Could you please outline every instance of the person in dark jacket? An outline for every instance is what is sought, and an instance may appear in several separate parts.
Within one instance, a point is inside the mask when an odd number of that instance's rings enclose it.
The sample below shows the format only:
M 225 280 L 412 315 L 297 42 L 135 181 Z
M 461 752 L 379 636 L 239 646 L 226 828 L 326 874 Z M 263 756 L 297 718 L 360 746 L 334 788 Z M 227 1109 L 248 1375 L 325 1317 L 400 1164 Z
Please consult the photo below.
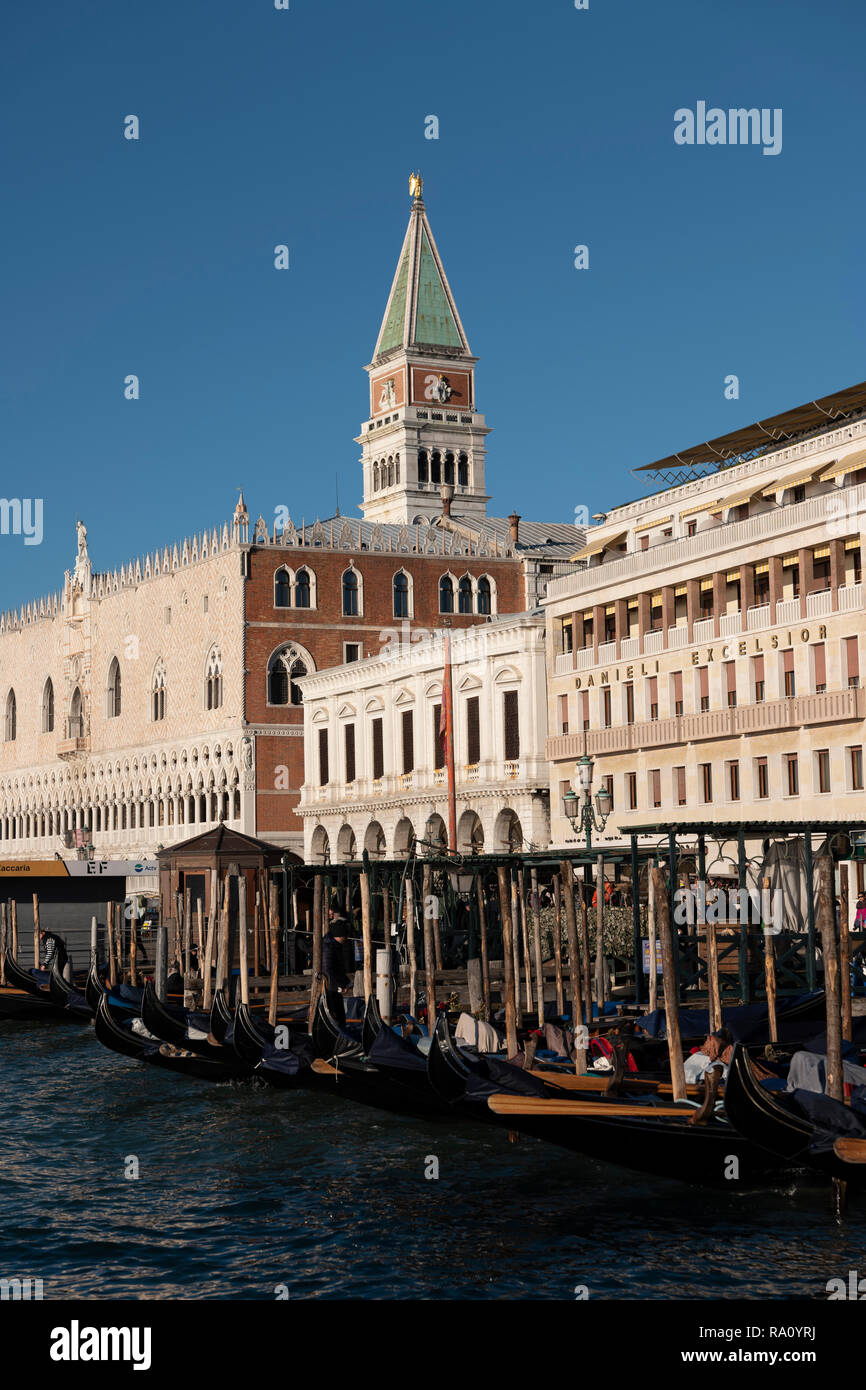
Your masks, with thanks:
M 333 991 L 346 989 L 350 983 L 345 966 L 345 945 L 348 927 L 346 920 L 335 908 L 329 910 L 329 929 L 323 938 L 322 971 L 326 979 L 328 989 Z

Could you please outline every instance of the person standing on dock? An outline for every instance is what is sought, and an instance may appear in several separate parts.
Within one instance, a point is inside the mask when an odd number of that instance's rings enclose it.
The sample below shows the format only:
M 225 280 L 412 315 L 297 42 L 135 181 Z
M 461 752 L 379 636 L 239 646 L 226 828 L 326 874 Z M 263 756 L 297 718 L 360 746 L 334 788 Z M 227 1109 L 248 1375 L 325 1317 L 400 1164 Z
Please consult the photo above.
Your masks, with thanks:
M 329 911 L 329 928 L 322 940 L 322 970 L 327 982 L 328 989 L 332 991 L 344 991 L 350 983 L 346 970 L 345 954 L 344 950 L 348 932 L 348 922 L 338 910 L 332 907 Z
M 68 960 L 68 952 L 65 943 L 61 937 L 42 928 L 39 933 L 40 945 L 40 953 L 42 968 L 48 971 L 52 969 L 56 958 L 61 974 Z

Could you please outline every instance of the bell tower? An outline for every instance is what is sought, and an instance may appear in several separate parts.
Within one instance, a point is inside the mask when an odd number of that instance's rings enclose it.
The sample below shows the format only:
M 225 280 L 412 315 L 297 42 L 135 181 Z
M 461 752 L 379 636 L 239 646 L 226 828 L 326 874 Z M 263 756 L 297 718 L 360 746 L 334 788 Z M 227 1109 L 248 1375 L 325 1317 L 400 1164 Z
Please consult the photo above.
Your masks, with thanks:
M 363 486 L 363 513 L 365 520 L 411 524 L 419 518 L 433 520 L 442 513 L 441 486 L 453 486 L 452 512 L 456 518 L 484 519 L 489 498 L 485 492 L 485 442 L 489 429 L 475 408 L 474 370 L 477 360 L 471 352 L 427 217 L 420 175 L 410 177 L 411 213 L 372 361 L 366 368 L 370 386 L 370 413 L 356 442 L 362 446 Z

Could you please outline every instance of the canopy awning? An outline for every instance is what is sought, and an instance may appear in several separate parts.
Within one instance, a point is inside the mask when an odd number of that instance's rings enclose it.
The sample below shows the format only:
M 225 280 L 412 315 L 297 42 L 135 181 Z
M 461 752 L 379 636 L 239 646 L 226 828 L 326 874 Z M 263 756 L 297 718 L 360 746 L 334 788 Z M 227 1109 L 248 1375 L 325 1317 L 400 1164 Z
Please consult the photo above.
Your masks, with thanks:
M 719 497 L 714 497 L 713 499 L 693 504 L 681 510 L 679 514 L 680 518 L 711 509 L 721 509 L 723 505 L 723 500 Z
M 572 561 L 587 559 L 621 543 L 627 536 L 627 531 L 623 531 L 601 539 L 596 539 L 579 551 L 570 557 Z
M 758 482 L 753 482 L 751 486 L 743 490 L 738 491 L 724 500 L 724 508 L 729 509 L 749 502 L 758 495 L 766 495 L 774 485 L 774 479 L 768 484 L 765 479 Z
M 860 469 L 866 467 L 866 450 L 861 450 L 835 461 L 820 473 L 818 481 L 825 481 L 838 478 Z
M 811 481 L 820 470 L 820 466 L 813 464 L 808 468 L 800 470 L 790 475 L 779 478 L 763 488 L 763 495 L 766 496 Z

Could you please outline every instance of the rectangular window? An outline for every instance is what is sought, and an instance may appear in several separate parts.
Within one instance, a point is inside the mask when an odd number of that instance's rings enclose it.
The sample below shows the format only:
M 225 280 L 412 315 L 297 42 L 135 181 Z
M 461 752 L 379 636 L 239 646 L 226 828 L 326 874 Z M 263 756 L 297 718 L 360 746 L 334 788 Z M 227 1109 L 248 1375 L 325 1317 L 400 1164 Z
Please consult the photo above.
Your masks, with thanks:
M 658 692 L 658 677 L 653 676 L 648 681 L 649 716 L 651 721 L 656 721 L 659 717 Z
M 830 560 L 827 556 L 813 561 L 813 592 L 823 590 L 829 588 L 831 580 L 830 571 Z
M 568 694 L 559 695 L 559 714 L 560 730 L 563 735 L 568 734 L 569 728 Z
M 589 690 L 580 692 L 581 704 L 581 720 L 582 728 L 585 732 L 590 729 L 590 703 Z
M 514 690 L 504 692 L 503 701 L 504 735 L 504 756 L 506 761 L 515 761 L 519 759 L 520 753 L 519 720 L 518 691 Z
M 698 669 L 699 710 L 702 712 L 709 710 L 709 673 L 708 666 L 703 666 Z
M 372 768 L 374 780 L 380 780 L 384 774 L 383 720 L 379 717 L 372 720 Z
M 414 714 L 412 710 L 404 710 L 401 717 L 402 729 L 402 770 L 404 774 L 412 772 L 414 768 Z
M 686 533 L 687 537 L 691 537 L 695 535 L 697 530 L 697 520 L 687 520 Z
M 344 643 L 344 664 L 353 663 L 359 661 L 361 657 L 362 648 L 360 643 Z
M 603 715 L 603 727 L 610 728 L 612 723 L 611 706 L 611 693 L 609 688 L 604 688 L 602 693 Z
M 798 754 L 785 754 L 787 795 L 791 797 L 799 795 L 799 779 Z
M 609 811 L 613 813 L 614 807 L 614 780 L 612 775 L 608 774 L 603 776 L 601 780 L 603 787 L 607 790 L 609 798 Z
M 637 773 L 631 772 L 626 774 L 626 786 L 628 807 L 631 811 L 637 808 Z
M 712 586 L 700 589 L 699 602 L 700 616 L 701 620 L 706 620 L 714 615 L 714 595 Z
M 824 643 L 815 643 L 812 648 L 814 690 L 817 695 L 826 692 L 826 666 L 825 647 Z
M 740 783 L 739 762 L 735 760 L 727 762 L 728 800 L 737 802 L 740 798 Z
M 829 750 L 818 750 L 815 755 L 816 759 L 817 780 L 819 793 L 829 793 L 831 789 L 830 780 L 830 757 Z
M 651 769 L 648 774 L 649 786 L 649 799 L 650 805 L 654 808 L 659 808 L 661 805 L 661 773 L 660 769 Z
M 328 751 L 328 729 L 321 729 L 318 731 L 319 755 L 319 785 L 324 786 L 328 784 L 329 780 Z
M 724 663 L 725 685 L 727 696 L 727 704 L 730 709 L 736 707 L 737 700 L 736 677 L 736 661 L 729 661 Z
M 640 541 L 640 546 L 641 550 L 647 550 L 649 547 L 649 533 L 641 534 Z
M 762 654 L 761 656 L 752 657 L 752 674 L 754 690 L 754 700 L 758 703 L 763 702 L 765 698 L 765 685 L 764 658 Z
M 683 765 L 673 768 L 674 794 L 677 806 L 683 806 L 687 804 L 686 791 L 686 769 Z
M 571 653 L 573 649 L 573 623 L 571 618 L 562 619 L 560 626 L 560 645 L 559 650 L 563 653 Z
M 768 764 L 766 756 L 755 759 L 756 795 L 756 799 L 767 799 L 769 795 L 768 768 Z
M 794 698 L 796 690 L 794 666 L 794 654 L 793 649 L 789 649 L 783 652 L 783 668 L 784 696 L 787 698 Z
M 675 671 L 672 675 L 674 715 L 678 716 L 682 715 L 684 711 L 683 690 L 683 675 L 682 671 Z
M 624 688 L 625 692 L 625 722 L 630 725 L 634 723 L 634 688 L 633 683 L 627 683 Z
M 478 697 L 469 697 L 466 704 L 467 744 L 467 761 L 469 765 L 476 765 L 480 760 L 480 706 Z
M 345 773 L 345 779 L 347 783 L 354 783 L 356 776 L 355 739 L 355 724 L 347 724 L 344 729 Z
M 860 682 L 859 669 L 859 655 L 858 640 L 856 636 L 843 638 L 844 648 L 843 654 L 845 665 L 845 675 L 848 688 L 859 687 Z
M 712 765 L 709 763 L 699 765 L 699 775 L 701 791 L 701 799 L 704 804 L 712 804 Z
M 863 753 L 862 746 L 853 746 L 848 748 L 850 790 L 863 790 L 864 786 L 863 779 Z
M 765 606 L 769 601 L 769 570 L 766 569 L 759 573 L 756 568 L 754 583 L 754 602 L 755 606 Z
M 441 728 L 442 707 L 441 703 L 435 703 L 432 708 L 434 763 L 434 770 L 445 768 L 445 742 L 444 733 Z

